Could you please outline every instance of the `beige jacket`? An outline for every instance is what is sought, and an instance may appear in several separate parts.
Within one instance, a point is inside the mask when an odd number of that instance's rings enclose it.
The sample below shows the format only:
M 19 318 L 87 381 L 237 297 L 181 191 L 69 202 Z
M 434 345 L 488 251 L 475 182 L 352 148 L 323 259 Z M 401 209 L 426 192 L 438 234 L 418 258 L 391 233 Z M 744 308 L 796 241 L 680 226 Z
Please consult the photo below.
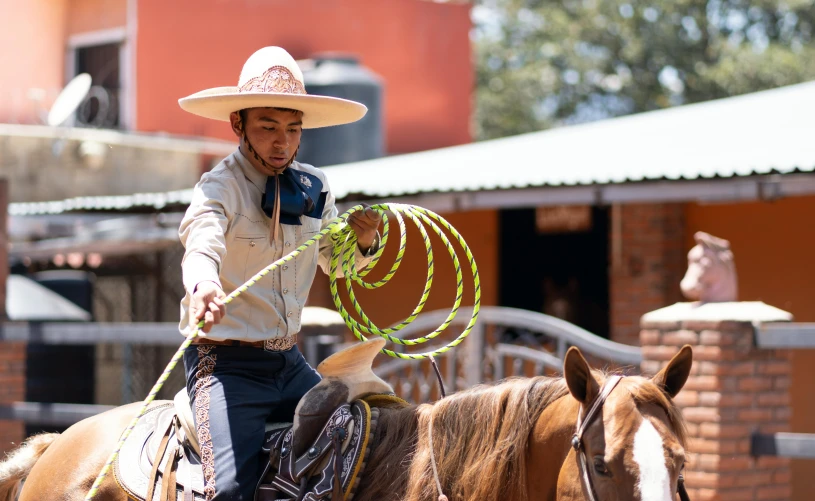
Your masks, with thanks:
M 217 283 L 228 294 L 271 263 L 292 251 L 336 218 L 338 212 L 324 172 L 309 165 L 295 162 L 288 168 L 309 172 L 323 180 L 323 191 L 328 191 L 321 220 L 305 216 L 301 217 L 302 226 L 281 224 L 282 236 L 274 247 L 270 242 L 270 219 L 260 208 L 261 195 L 265 188 L 266 176 L 258 172 L 237 149 L 211 171 L 204 174 L 195 187 L 192 201 L 180 225 L 179 237 L 186 250 L 182 262 L 183 281 L 186 293 L 181 302 L 180 332 L 186 336 L 190 333 L 188 311 L 191 298 L 197 284 L 208 280 Z M 329 238 L 325 237 L 292 261 L 268 274 L 229 304 L 226 317 L 207 334 L 200 335 L 216 340 L 227 339 L 253 341 L 290 336 L 300 331 L 302 313 L 318 264 L 328 274 L 332 246 Z M 378 247 L 379 238 L 364 257 L 357 247 L 356 262 L 358 270 L 367 266 Z

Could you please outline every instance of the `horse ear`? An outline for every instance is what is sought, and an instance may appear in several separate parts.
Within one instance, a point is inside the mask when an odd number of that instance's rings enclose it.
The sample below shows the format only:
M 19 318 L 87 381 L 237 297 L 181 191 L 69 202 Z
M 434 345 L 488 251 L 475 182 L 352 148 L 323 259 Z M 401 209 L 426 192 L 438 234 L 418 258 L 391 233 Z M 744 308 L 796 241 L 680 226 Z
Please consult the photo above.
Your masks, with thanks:
M 577 347 L 572 347 L 567 351 L 564 361 L 564 375 L 569 390 L 572 396 L 581 403 L 586 404 L 594 400 L 599 392 L 599 384 L 592 374 L 590 366 Z
M 690 345 L 685 345 L 670 361 L 661 371 L 652 378 L 652 382 L 661 388 L 672 398 L 676 396 L 685 384 L 689 376 L 692 365 L 692 349 Z

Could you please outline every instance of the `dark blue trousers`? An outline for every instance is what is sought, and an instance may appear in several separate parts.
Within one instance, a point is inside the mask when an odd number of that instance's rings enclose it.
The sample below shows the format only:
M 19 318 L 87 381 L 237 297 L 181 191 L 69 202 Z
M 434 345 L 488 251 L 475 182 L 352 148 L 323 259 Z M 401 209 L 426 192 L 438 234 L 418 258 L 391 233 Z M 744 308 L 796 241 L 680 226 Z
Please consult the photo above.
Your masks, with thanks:
M 266 422 L 292 422 L 296 406 L 303 395 L 320 381 L 320 375 L 310 367 L 296 346 L 286 352 L 271 352 L 252 347 L 200 345 L 192 345 L 184 352 L 184 362 L 188 392 L 195 417 L 198 439 L 200 444 L 207 499 L 217 501 L 252 501 L 256 487 L 265 465 L 260 454 Z

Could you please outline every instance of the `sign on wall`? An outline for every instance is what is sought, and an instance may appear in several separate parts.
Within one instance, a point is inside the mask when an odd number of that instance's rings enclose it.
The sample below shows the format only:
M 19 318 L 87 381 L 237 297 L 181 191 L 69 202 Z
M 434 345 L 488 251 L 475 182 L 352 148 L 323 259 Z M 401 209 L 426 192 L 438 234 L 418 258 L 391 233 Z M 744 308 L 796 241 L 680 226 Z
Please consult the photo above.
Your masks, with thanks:
M 592 224 L 592 211 L 590 206 L 553 206 L 551 207 L 538 207 L 536 210 L 536 228 L 539 234 L 558 233 L 581 232 L 591 230 Z

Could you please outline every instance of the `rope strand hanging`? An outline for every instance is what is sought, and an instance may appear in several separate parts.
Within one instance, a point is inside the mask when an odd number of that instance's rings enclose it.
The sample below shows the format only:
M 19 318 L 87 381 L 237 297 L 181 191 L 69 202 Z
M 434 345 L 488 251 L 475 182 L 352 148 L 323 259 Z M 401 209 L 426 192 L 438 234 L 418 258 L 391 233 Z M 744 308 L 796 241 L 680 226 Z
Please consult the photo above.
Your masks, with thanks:
M 348 217 L 355 212 L 365 210 L 362 205 L 354 206 L 290 253 L 266 267 L 228 295 L 224 301 L 227 305 L 273 270 L 293 260 L 308 248 L 327 236 L 334 240 L 329 276 L 331 294 L 338 311 L 354 335 L 361 340 L 366 340 L 368 336 L 377 335 L 397 344 L 411 346 L 422 344 L 436 338 L 450 326 L 459 311 L 464 291 L 463 273 L 456 249 L 440 225 L 456 240 L 463 250 L 472 273 L 474 288 L 474 302 L 470 320 L 460 335 L 447 344 L 433 351 L 405 354 L 382 348 L 382 352 L 392 357 L 417 360 L 432 357 L 448 351 L 462 342 L 472 330 L 477 320 L 480 304 L 480 281 L 474 257 L 462 236 L 442 217 L 424 208 L 404 204 L 382 203 L 370 207 L 382 215 L 384 228 L 379 248 L 366 268 L 358 272 L 353 264 L 356 246 L 356 236 L 347 221 Z M 394 275 L 402 262 L 406 248 L 407 233 L 403 215 L 407 216 L 417 227 L 424 241 L 428 262 L 428 271 L 426 283 L 420 301 L 408 317 L 396 326 L 382 329 L 377 327 L 364 313 L 353 291 L 352 284 L 356 283 L 367 289 L 376 289 L 386 284 Z M 450 313 L 442 324 L 429 334 L 415 339 L 401 339 L 393 335 L 416 319 L 423 309 L 429 296 L 435 269 L 432 245 L 425 225 L 430 227 L 441 239 L 453 261 L 457 281 L 455 301 Z M 125 442 L 160 390 L 191 343 L 198 335 L 204 324 L 203 319 L 183 342 L 166 367 L 144 401 L 139 411 L 123 432 L 116 447 L 85 497 L 85 501 L 90 501 L 95 497 Z M 389 238 L 391 222 L 387 213 L 392 212 L 399 228 L 399 247 L 396 258 L 387 274 L 379 281 L 372 283 L 367 282 L 363 279 L 379 261 Z M 351 304 L 362 322 L 355 321 L 342 303 L 338 292 L 337 269 L 342 270 Z

